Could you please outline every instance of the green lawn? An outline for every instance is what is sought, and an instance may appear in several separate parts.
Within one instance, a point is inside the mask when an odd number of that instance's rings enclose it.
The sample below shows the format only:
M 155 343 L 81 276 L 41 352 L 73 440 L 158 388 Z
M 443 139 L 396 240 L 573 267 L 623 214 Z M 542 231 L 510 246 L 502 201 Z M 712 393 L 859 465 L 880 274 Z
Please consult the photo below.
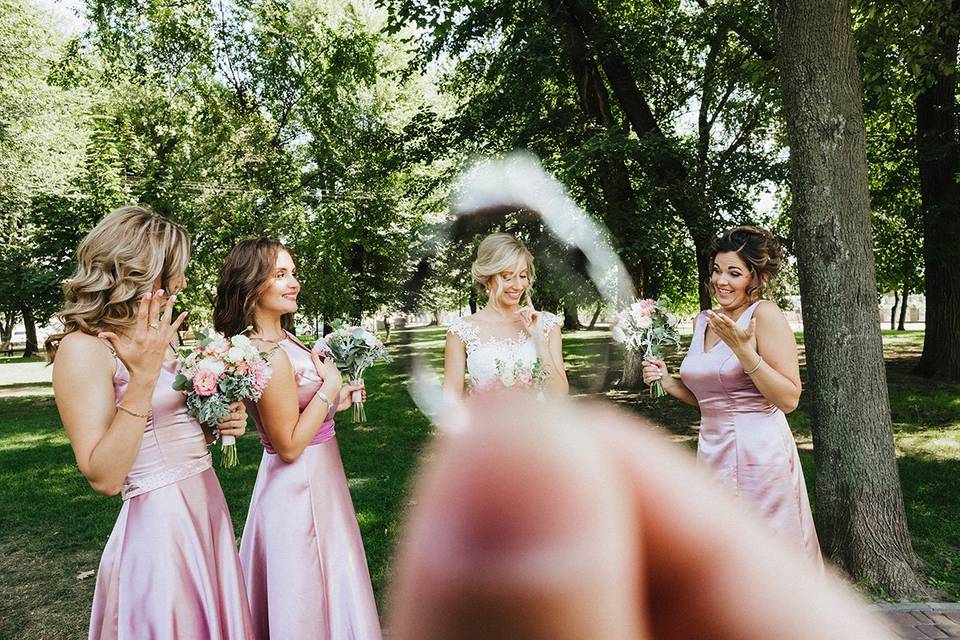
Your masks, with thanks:
M 120 499 L 95 495 L 78 472 L 45 381 L 18 382 L 4 378 L 0 392 L 38 394 L 0 398 L 0 591 L 6 596 L 0 615 L 0 637 L 35 638 L 76 638 L 85 635 L 94 578 L 77 579 L 82 572 L 94 570 L 120 506 Z M 911 531 L 916 549 L 926 563 L 931 582 L 953 600 L 960 599 L 960 492 L 955 491 L 960 473 L 960 385 L 937 384 L 911 376 L 910 369 L 922 345 L 922 333 L 884 334 L 898 453 Z M 394 333 L 392 350 L 398 356 L 393 364 L 374 368 L 367 374 L 369 423 L 354 426 L 347 417 L 338 422 L 338 436 L 378 598 L 382 598 L 390 572 L 389 557 L 398 536 L 398 524 L 408 500 L 408 489 L 414 467 L 432 431 L 406 392 L 406 366 L 415 354 L 436 367 L 442 367 L 443 330 L 432 328 Z M 619 357 L 608 354 L 604 331 L 565 334 L 565 350 L 572 384 L 585 389 L 616 380 Z M 608 391 L 607 397 L 664 425 L 676 441 L 695 446 L 697 412 L 669 399 L 653 403 L 643 394 Z M 260 455 L 260 444 L 252 431 L 238 443 L 241 465 L 231 470 L 218 470 L 239 536 L 242 529 Z M 800 445 L 808 482 L 813 479 L 809 424 L 804 405 L 789 417 Z

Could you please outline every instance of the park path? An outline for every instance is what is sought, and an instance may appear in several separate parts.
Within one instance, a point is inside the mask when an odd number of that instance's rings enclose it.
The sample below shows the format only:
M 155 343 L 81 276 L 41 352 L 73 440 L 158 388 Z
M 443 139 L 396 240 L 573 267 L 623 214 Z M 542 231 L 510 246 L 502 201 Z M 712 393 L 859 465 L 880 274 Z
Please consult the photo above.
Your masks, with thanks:
M 872 608 L 881 613 L 897 636 L 904 640 L 934 640 L 960 638 L 960 603 L 897 603 L 878 605 Z

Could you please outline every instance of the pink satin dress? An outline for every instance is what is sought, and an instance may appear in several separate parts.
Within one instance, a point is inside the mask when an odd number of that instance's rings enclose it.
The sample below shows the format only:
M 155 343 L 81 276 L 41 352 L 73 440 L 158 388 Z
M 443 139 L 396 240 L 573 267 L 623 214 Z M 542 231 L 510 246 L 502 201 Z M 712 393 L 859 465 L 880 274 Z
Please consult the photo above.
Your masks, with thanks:
M 822 568 L 822 559 L 796 444 L 783 412 L 767 400 L 756 387 L 730 348 L 721 340 L 708 351 L 704 351 L 704 336 L 707 324 L 705 312 L 698 317 L 690 349 L 680 368 L 680 375 L 684 384 L 697 398 L 701 415 L 697 459 L 708 466 L 720 481 L 758 510 L 775 533 L 796 547 Z M 736 322 L 742 328 L 747 327 L 758 303 L 750 306 Z
M 162 367 L 152 400 L 152 417 L 147 420 L 140 451 L 122 487 L 123 506 L 102 555 L 97 577 L 89 633 L 90 639 L 246 639 L 254 636 L 230 514 L 199 423 L 187 414 L 184 394 L 173 389 L 174 362 Z M 128 370 L 116 357 L 115 394 L 119 404 L 129 383 Z
M 248 403 L 248 410 L 256 422 L 264 450 L 240 546 L 240 555 L 257 638 L 261 640 L 380 640 L 381 632 L 364 549 L 335 434 L 332 412 L 302 454 L 293 463 L 286 463 L 274 451 L 255 405 Z M 278 343 L 290 359 L 297 380 L 300 412 L 304 410 L 323 383 L 313 365 L 309 350 L 291 337 Z

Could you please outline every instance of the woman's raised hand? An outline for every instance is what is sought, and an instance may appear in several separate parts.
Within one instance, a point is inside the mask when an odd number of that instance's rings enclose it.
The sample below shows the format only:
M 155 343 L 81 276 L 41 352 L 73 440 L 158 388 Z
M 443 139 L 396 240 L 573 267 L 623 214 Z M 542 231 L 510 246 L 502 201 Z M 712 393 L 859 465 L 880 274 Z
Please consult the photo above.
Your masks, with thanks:
M 109 341 L 118 357 L 128 370 L 132 381 L 137 380 L 155 382 L 167 354 L 167 350 L 187 314 L 183 312 L 174 321 L 173 311 L 176 295 L 165 298 L 162 289 L 152 293 L 145 293 L 140 300 L 136 323 L 132 330 L 120 336 L 113 332 L 99 332 L 98 337 Z
M 317 373 L 325 384 L 335 384 L 336 388 L 333 394 L 338 394 L 342 385 L 342 378 L 339 369 L 337 368 L 335 359 L 330 355 L 321 358 L 319 354 L 312 351 L 311 356 Z
M 735 321 L 725 315 L 708 310 L 706 314 L 708 324 L 714 333 L 736 353 L 746 350 L 756 351 L 757 343 L 755 332 L 756 320 L 752 318 L 746 330 L 741 329 Z
M 543 313 L 534 308 L 529 292 L 526 292 L 526 304 L 517 312 L 520 318 L 523 328 L 527 333 L 535 338 L 544 336 L 543 325 Z

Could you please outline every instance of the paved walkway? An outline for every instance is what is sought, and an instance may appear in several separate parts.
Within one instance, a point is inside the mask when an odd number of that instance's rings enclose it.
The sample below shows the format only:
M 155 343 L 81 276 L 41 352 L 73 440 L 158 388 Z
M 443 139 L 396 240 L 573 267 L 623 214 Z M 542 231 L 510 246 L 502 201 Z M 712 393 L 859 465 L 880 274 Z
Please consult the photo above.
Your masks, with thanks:
M 897 603 L 872 606 L 883 615 L 899 638 L 906 640 L 933 640 L 960 638 L 960 603 Z

